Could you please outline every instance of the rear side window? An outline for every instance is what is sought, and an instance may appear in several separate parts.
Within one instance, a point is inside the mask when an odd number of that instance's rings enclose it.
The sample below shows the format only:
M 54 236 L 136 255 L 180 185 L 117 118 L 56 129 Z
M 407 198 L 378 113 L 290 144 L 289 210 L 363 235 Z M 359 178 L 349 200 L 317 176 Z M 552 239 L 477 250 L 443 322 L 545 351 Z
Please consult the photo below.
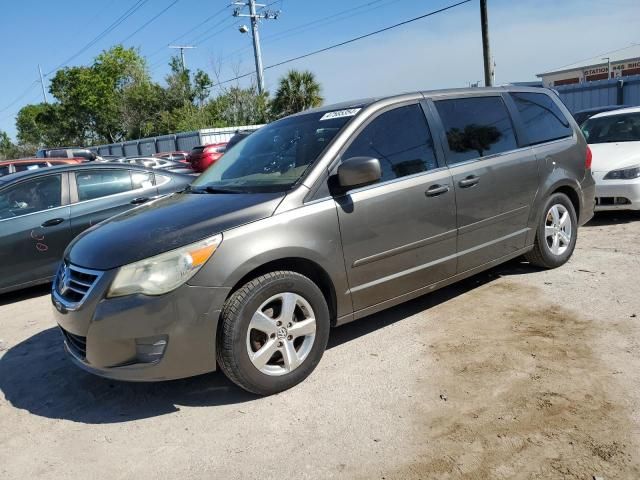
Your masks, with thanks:
M 382 172 L 382 181 L 388 180 L 430 170 L 437 167 L 432 137 L 422 109 L 419 105 L 415 104 L 394 109 L 384 113 L 376 118 L 360 133 L 342 156 L 343 160 L 360 156 L 374 157 L 380 161 Z
M 435 101 L 435 104 L 445 129 L 450 152 L 448 163 L 455 164 L 481 157 L 497 154 L 518 148 L 512 123 L 506 107 L 501 97 L 494 96 L 475 97 Z
M 9 218 L 38 212 L 61 206 L 61 175 L 50 175 L 19 183 L 4 190 L 0 195 L 0 219 Z
M 80 172 L 76 172 L 76 179 L 79 201 L 89 200 L 108 196 L 132 190 L 132 182 L 130 174 L 128 170 L 117 170 L 84 170 Z
M 560 109 L 552 99 L 548 95 L 539 93 L 510 93 L 520 113 L 530 144 L 537 144 L 572 136 L 573 132 L 571 127 L 568 121 Z

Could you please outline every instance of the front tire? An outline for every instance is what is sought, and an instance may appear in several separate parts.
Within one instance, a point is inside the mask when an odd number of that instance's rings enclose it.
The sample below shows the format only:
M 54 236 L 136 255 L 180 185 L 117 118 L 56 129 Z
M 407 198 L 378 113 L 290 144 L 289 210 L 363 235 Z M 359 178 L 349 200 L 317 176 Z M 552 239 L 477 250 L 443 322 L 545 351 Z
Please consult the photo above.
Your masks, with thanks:
M 575 209 L 570 199 L 564 193 L 555 193 L 548 198 L 544 205 L 541 218 L 538 223 L 535 240 L 534 248 L 524 256 L 533 265 L 547 269 L 556 268 L 567 262 L 573 253 L 576 244 L 578 224 Z
M 291 388 L 306 379 L 319 363 L 327 344 L 330 327 L 330 319 L 328 307 L 324 297 L 317 285 L 303 275 L 288 271 L 278 271 L 263 275 L 247 283 L 231 295 L 225 304 L 221 313 L 217 350 L 218 364 L 227 377 L 243 389 L 259 395 L 270 395 Z

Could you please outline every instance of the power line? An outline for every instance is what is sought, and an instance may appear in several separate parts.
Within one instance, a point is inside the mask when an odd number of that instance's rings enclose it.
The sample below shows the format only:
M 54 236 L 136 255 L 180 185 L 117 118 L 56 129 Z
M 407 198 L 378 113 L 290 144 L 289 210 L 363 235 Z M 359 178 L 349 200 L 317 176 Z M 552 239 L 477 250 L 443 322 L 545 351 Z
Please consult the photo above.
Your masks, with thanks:
M 449 10 L 472 1 L 473 0 L 463 0 L 459 2 L 408 20 L 350 39 L 330 46 L 287 59 L 277 63 L 266 66 L 264 70 L 270 69 L 324 52 L 379 34 L 396 28 Z M 220 82 L 212 86 L 214 87 L 235 81 L 252 75 L 256 72 L 250 72 L 245 74 Z
M 176 4 L 181 0 L 174 0 L 174 1 L 145 23 L 119 43 L 124 43 L 141 31 L 158 18 Z
M 15 99 L 10 103 L 0 110 L 0 113 L 4 112 L 12 107 L 30 93 L 39 82 L 39 80 L 36 80 L 28 86 L 23 93 L 22 93 Z
M 385 0 L 373 0 L 366 3 L 329 15 L 325 17 L 308 22 L 271 35 L 265 36 L 264 39 L 264 43 L 269 43 L 283 39 L 293 35 L 298 31 L 325 22 L 324 26 L 346 19 L 361 13 L 359 12 L 351 15 L 343 16 L 344 15 L 384 1 Z M 221 61 L 231 57 L 240 52 L 245 51 L 251 48 L 251 46 L 247 46 L 236 50 L 221 58 Z M 378 8 L 398 1 L 400 0 L 392 0 L 386 3 L 373 8 Z M 336 17 L 344 16 L 341 18 L 336 18 Z
M 102 39 L 121 24 L 143 6 L 149 0 L 137 0 L 133 5 L 122 14 L 104 30 L 77 52 L 53 69 L 44 75 L 48 76 L 69 63 L 86 51 Z
M 575 61 L 574 62 L 557 67 L 550 71 L 557 71 L 573 65 L 581 63 L 591 59 L 605 55 L 610 54 L 629 49 L 635 47 L 639 46 L 640 44 L 636 43 L 632 43 L 631 45 L 613 50 L 594 55 L 590 57 Z

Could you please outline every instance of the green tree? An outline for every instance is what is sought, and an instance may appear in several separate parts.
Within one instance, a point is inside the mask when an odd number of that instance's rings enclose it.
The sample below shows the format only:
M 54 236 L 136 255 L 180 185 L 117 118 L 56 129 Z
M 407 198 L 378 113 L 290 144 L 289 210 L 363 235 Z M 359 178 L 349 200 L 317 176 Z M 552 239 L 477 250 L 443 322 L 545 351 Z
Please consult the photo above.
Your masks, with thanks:
M 324 99 L 321 95 L 321 86 L 316 80 L 314 74 L 308 71 L 299 72 L 301 71 L 290 70 L 285 77 L 280 79 L 278 88 L 271 106 L 273 115 L 278 118 L 322 105 Z
M 27 105 L 20 110 L 16 117 L 17 139 L 20 145 L 30 145 L 36 147 L 40 147 L 50 145 L 60 145 L 66 143 L 67 138 L 66 131 L 67 126 L 65 120 L 61 114 L 60 104 L 47 104 L 41 103 L 35 104 Z

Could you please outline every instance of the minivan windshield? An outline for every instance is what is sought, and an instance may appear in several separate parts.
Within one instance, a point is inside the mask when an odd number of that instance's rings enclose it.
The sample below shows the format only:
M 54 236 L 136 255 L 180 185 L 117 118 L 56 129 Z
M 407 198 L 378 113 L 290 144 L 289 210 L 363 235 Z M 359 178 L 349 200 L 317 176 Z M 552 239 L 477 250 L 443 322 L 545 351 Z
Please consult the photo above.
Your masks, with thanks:
M 359 109 L 351 109 L 334 112 L 318 112 L 296 115 L 279 120 L 259 129 L 238 143 L 203 173 L 191 186 L 191 191 L 206 189 L 211 192 L 226 191 L 249 192 L 283 192 L 292 188 L 318 158 L 335 136 L 353 117 Z
M 632 113 L 609 115 L 597 118 L 591 118 L 583 124 L 582 129 L 586 139 L 589 144 L 620 142 L 629 142 L 640 141 L 640 112 Z

